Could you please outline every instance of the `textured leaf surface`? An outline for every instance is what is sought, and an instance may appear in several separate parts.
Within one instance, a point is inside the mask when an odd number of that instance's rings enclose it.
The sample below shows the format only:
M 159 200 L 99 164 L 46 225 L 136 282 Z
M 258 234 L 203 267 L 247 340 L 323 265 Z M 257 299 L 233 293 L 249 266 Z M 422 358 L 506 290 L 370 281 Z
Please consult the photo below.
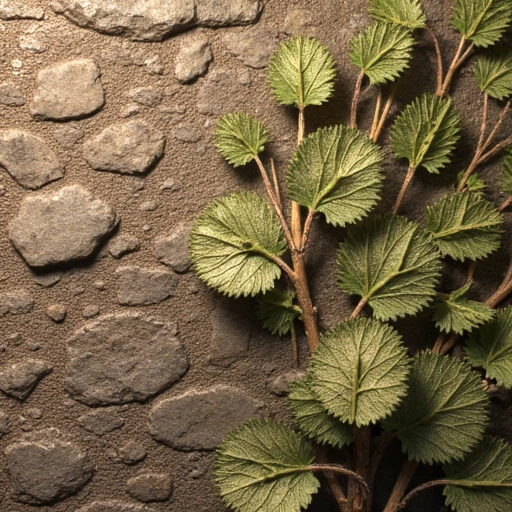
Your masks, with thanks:
M 294 37 L 282 43 L 280 47 L 271 58 L 269 65 L 269 82 L 272 90 L 280 104 L 287 105 L 294 105 L 299 108 L 303 108 L 309 105 L 319 105 L 327 101 L 333 92 L 335 73 L 335 65 L 328 49 L 313 38 L 303 37 Z
M 512 50 L 507 50 L 503 47 L 498 50 L 484 55 L 477 60 L 475 67 L 475 76 L 481 91 L 486 93 L 490 96 L 499 100 L 503 100 L 512 95 Z
M 423 167 L 432 173 L 437 173 L 450 162 L 450 158 L 459 137 L 460 127 L 460 117 L 449 98 L 443 98 L 427 93 L 417 98 L 403 110 L 392 125 L 390 133 L 392 148 L 397 158 L 406 158 L 414 168 Z
M 444 467 L 446 478 L 453 483 L 446 486 L 443 493 L 446 497 L 446 504 L 452 507 L 457 512 L 510 512 L 512 500 L 512 446 L 501 438 L 488 437 L 472 452 L 462 461 Z
M 512 195 L 512 146 L 507 148 L 505 156 L 503 160 L 502 168 L 501 173 L 501 189 L 507 194 Z
M 499 310 L 495 319 L 481 327 L 471 335 L 465 348 L 470 363 L 475 366 L 485 368 L 487 378 L 496 379 L 498 384 L 508 387 L 512 387 L 512 305 L 504 309 Z
M 231 113 L 219 118 L 215 133 L 215 144 L 221 155 L 225 157 L 227 161 L 235 167 L 244 165 L 251 161 L 260 153 L 264 150 L 264 145 L 268 139 L 268 134 L 263 124 L 249 115 L 242 113 Z
M 447 255 L 457 260 L 464 261 L 465 259 L 476 260 L 487 256 L 496 250 L 500 245 L 500 241 L 502 230 L 502 216 L 496 209 L 493 204 L 480 195 L 469 192 L 450 194 L 437 203 L 428 207 L 427 222 L 427 228 L 432 234 L 435 243 L 443 255 Z
M 456 0 L 454 7 L 454 15 L 452 21 L 454 28 L 477 46 L 486 47 L 494 44 L 501 38 L 512 19 L 512 11 L 509 0 Z
M 312 357 L 312 385 L 314 391 L 327 410 L 342 421 L 359 426 L 375 423 L 392 413 L 407 392 L 406 382 L 409 369 L 409 360 L 400 336 L 393 328 L 376 320 L 367 318 L 358 318 L 348 320 L 338 325 L 321 337 L 319 344 Z
M 197 219 L 191 232 L 190 245 L 191 259 L 200 278 L 213 288 L 230 296 L 252 296 L 273 288 L 275 280 L 280 277 L 281 269 L 270 257 L 282 254 L 286 246 L 280 225 L 270 205 L 255 193 L 238 192 L 226 197 L 214 200 Z
M 340 448 L 351 443 L 353 439 L 352 427 L 329 414 L 312 389 L 312 380 L 310 375 L 304 379 L 293 383 L 289 395 L 290 407 L 292 411 L 297 425 L 303 433 L 316 442 L 320 444 L 327 444 L 334 447 Z
M 314 452 L 310 445 L 300 436 L 283 425 L 272 420 L 253 420 L 228 434 L 217 450 L 215 469 L 215 480 L 225 503 L 234 510 L 242 512 L 298 512 L 309 505 L 312 495 L 318 491 L 319 481 L 307 468 L 314 460 Z
M 394 0 L 391 2 L 388 0 L 370 0 L 369 5 L 369 14 L 375 20 L 402 26 L 406 27 L 410 29 L 423 28 L 426 23 L 426 17 L 422 10 L 419 0 Z
M 408 28 L 381 22 L 375 22 L 366 30 L 352 39 L 350 43 L 350 60 L 363 71 L 372 84 L 381 84 L 394 81 L 408 67 L 414 45 L 414 41 Z
M 258 299 L 259 307 L 257 313 L 258 318 L 263 322 L 263 326 L 268 329 L 274 334 L 278 334 L 282 336 L 288 333 L 291 329 L 295 320 L 302 315 L 302 311 L 295 301 L 296 293 L 289 289 L 281 290 L 275 289 L 268 292 Z
M 345 242 L 341 244 L 338 259 L 338 271 L 340 286 L 347 293 L 360 295 L 373 308 L 375 317 L 383 320 L 387 320 L 414 314 L 430 303 L 435 294 L 434 288 L 441 270 L 439 254 L 430 237 L 417 225 L 400 216 L 386 215 L 369 219 L 362 224 L 349 229 Z
M 472 371 L 468 365 L 454 358 L 429 352 L 419 354 L 415 356 L 409 382 L 409 391 L 404 401 L 395 413 L 382 424 L 386 430 L 397 431 L 397 437 L 402 441 L 402 448 L 409 459 L 428 464 L 446 463 L 463 458 L 483 437 L 487 422 L 488 397 L 484 390 L 477 373 Z
M 354 129 L 339 125 L 334 127 L 322 128 L 307 137 L 302 143 L 294 155 L 287 177 L 288 190 L 292 200 L 315 211 L 323 212 L 328 223 L 342 226 L 360 219 L 368 213 L 378 200 L 383 178 L 382 171 L 383 152 L 369 137 Z

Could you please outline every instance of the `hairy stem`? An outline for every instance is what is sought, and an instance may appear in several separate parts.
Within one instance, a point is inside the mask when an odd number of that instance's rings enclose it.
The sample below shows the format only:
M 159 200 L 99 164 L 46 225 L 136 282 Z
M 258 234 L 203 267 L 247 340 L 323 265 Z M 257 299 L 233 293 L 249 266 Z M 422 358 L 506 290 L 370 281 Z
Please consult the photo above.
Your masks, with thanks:
M 461 61 L 461 57 L 466 41 L 465 37 L 462 36 L 457 49 L 450 65 L 447 72 L 440 91 L 439 96 L 444 96 L 448 92 L 453 76 L 455 72 L 460 66 L 464 61 Z M 469 56 L 469 54 L 465 57 Z
M 443 485 L 447 485 L 452 482 L 448 480 L 434 480 L 436 481 L 431 481 L 421 485 L 415 488 L 406 495 L 404 499 L 400 502 L 397 511 L 405 507 L 407 503 L 411 499 L 416 495 L 426 489 L 436 486 Z
M 310 209 L 308 212 L 308 214 L 305 222 L 304 227 L 302 238 L 300 246 L 300 250 L 304 251 L 306 247 L 308 240 L 312 224 L 313 218 L 314 220 L 315 211 Z
M 353 311 L 350 318 L 355 318 L 360 314 L 367 302 L 365 298 L 361 298 L 361 299 Z
M 353 128 L 357 128 L 357 108 L 361 91 L 362 82 L 364 77 L 364 73 L 365 72 L 361 71 L 358 76 L 356 81 L 354 93 L 351 106 L 350 126 Z
M 438 39 L 432 29 L 426 24 L 426 29 L 433 41 L 436 53 L 437 71 L 437 82 L 436 95 L 441 95 L 443 84 L 443 69 L 442 56 Z
M 380 114 L 382 101 L 383 99 L 383 91 L 382 87 L 379 87 L 379 91 L 375 107 L 374 115 L 369 135 L 372 139 L 373 141 L 374 134 L 376 130 L 379 123 Z
M 329 471 L 324 471 L 324 475 L 328 482 L 329 487 L 336 501 L 341 512 L 350 512 L 349 507 L 348 509 L 347 499 L 340 483 L 335 472 Z M 319 463 L 329 464 L 328 448 L 324 446 L 319 449 L 318 457 Z
M 302 241 L 302 235 L 301 214 L 300 205 L 292 200 L 291 209 L 291 229 L 295 247 L 300 248 Z M 297 145 L 300 145 L 305 135 L 305 120 L 304 107 L 299 108 L 298 120 L 298 124 Z
M 406 461 L 403 465 L 397 480 L 394 486 L 385 508 L 383 512 L 396 512 L 403 497 L 418 466 L 418 463 L 413 461 Z
M 273 157 L 270 160 L 271 174 L 272 176 L 276 201 L 280 209 L 282 210 L 282 205 L 281 194 L 278 180 L 275 166 Z
M 366 495 L 369 496 L 369 488 L 366 482 L 356 473 L 348 469 L 341 465 L 333 464 L 323 464 L 312 464 L 307 467 L 307 470 L 314 471 L 312 472 L 319 471 L 323 472 L 327 471 L 343 475 L 348 476 L 355 479 L 360 485 Z
M 413 165 L 410 165 L 405 179 L 401 189 L 394 205 L 392 213 L 397 214 L 402 202 L 406 192 L 415 173 L 416 169 Z
M 394 83 L 394 84 L 390 92 L 383 110 L 379 121 L 375 131 L 372 136 L 372 139 L 375 143 L 378 140 L 390 111 L 392 105 L 394 100 L 395 95 L 399 85 L 399 81 Z

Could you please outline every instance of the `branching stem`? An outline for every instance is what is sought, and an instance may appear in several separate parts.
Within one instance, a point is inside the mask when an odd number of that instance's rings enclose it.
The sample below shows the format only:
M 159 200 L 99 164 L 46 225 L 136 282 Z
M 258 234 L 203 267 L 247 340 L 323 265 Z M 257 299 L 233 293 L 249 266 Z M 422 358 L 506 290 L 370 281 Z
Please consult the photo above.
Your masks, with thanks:
M 431 28 L 426 24 L 426 29 L 433 41 L 436 53 L 437 71 L 437 84 L 436 95 L 441 95 L 443 84 L 443 67 L 442 56 L 440 47 L 439 42 L 437 37 Z
M 502 282 L 494 294 L 485 301 L 485 304 L 490 307 L 494 308 L 512 293 L 512 260 L 509 265 L 508 269 Z
M 397 91 L 399 86 L 399 81 L 394 83 L 394 84 L 390 92 L 383 110 L 380 119 L 376 128 L 372 135 L 372 139 L 375 143 L 378 140 L 390 111 L 392 105 Z
M 417 462 L 407 460 L 403 465 L 399 475 L 383 512 L 396 512 L 401 501 L 413 477 L 418 466 Z
M 381 106 L 383 98 L 383 91 L 382 87 L 379 87 L 379 91 L 378 96 L 376 102 L 373 120 L 369 135 L 374 141 L 373 137 L 379 123 L 380 112 L 381 110 Z
M 393 210 L 393 214 L 397 214 L 402 202 L 406 192 L 415 173 L 416 169 L 413 165 L 410 165 L 408 171 L 401 189 L 395 203 Z
M 450 65 L 447 72 L 440 91 L 438 95 L 443 96 L 448 92 L 453 76 L 455 72 L 460 66 L 464 61 L 461 56 L 463 52 L 464 47 L 466 40 L 464 36 L 462 36 L 457 49 Z M 464 53 L 465 58 L 469 57 L 469 52 Z
M 275 166 L 273 157 L 272 159 L 271 157 L 270 162 L 271 171 L 274 187 L 274 191 L 276 200 L 279 207 L 282 211 L 282 205 L 281 194 Z
M 426 489 L 441 485 L 447 485 L 453 482 L 447 480 L 434 480 L 436 481 L 431 481 L 421 485 L 415 488 L 407 494 L 403 500 L 399 504 L 397 510 L 399 510 L 405 507 L 408 501 L 409 501 L 416 495 Z
M 348 476 L 355 479 L 361 486 L 366 496 L 370 496 L 370 491 L 367 483 L 356 473 L 348 469 L 341 465 L 333 464 L 312 464 L 307 467 L 307 469 L 314 472 L 319 471 L 326 472 L 324 471 L 332 472 Z
M 346 497 L 342 487 L 337 477 L 336 473 L 329 471 L 324 471 L 324 474 L 328 482 L 329 487 L 336 501 L 341 512 L 350 512 L 348 506 Z M 324 446 L 319 449 L 318 457 L 319 463 L 325 464 L 329 464 L 328 452 L 328 448 Z
M 365 72 L 361 71 L 358 76 L 356 82 L 351 107 L 350 126 L 353 128 L 357 128 L 357 108 L 361 91 L 361 88 Z

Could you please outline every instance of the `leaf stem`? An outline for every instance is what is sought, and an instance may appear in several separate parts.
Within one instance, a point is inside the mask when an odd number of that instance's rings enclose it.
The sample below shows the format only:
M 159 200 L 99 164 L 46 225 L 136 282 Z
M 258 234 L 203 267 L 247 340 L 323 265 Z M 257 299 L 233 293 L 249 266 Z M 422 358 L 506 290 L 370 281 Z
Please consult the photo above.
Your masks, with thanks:
M 415 173 L 416 169 L 412 164 L 409 167 L 408 171 L 401 189 L 394 205 L 392 213 L 397 214 L 402 202 L 406 192 Z
M 367 497 L 371 494 L 367 483 L 355 472 L 344 467 L 345 466 L 334 464 L 312 464 L 307 467 L 307 469 L 314 472 L 319 471 L 325 472 L 326 471 L 332 472 L 348 476 L 358 481 Z
M 440 351 L 446 338 L 446 333 L 442 332 L 440 332 L 436 340 L 432 349 L 432 351 L 436 353 L 440 353 Z
M 499 212 L 503 212 L 511 203 L 512 205 L 512 195 L 511 195 L 507 197 L 499 207 L 498 210 Z
M 308 212 L 308 214 L 304 225 L 304 229 L 300 246 L 300 250 L 303 251 L 305 250 L 308 240 L 312 224 L 313 218 L 314 220 L 315 211 L 311 209 Z
M 291 206 L 291 230 L 294 243 L 295 247 L 300 248 L 302 241 L 302 234 L 301 215 L 300 204 L 296 202 L 292 201 Z M 298 124 L 297 145 L 300 145 L 305 135 L 305 122 L 304 107 L 300 107 L 298 115 Z
M 354 433 L 355 441 L 354 445 L 355 451 L 356 469 L 356 473 L 360 476 L 363 481 L 367 482 L 369 477 L 370 469 L 370 461 L 371 431 L 369 426 L 365 426 L 358 428 L 354 426 Z M 352 506 L 354 512 L 369 510 L 370 506 L 371 495 L 367 493 L 366 498 L 362 495 L 362 490 L 360 485 L 358 485 L 355 491 Z
M 376 143 L 381 133 L 390 110 L 394 100 L 394 98 L 399 86 L 399 81 L 394 83 L 394 84 L 390 92 L 383 110 L 378 124 L 376 129 L 371 139 Z
M 374 482 L 378 467 L 386 450 L 390 443 L 396 436 L 396 432 L 390 432 L 384 431 L 380 436 L 378 440 L 377 445 L 373 453 L 370 464 L 370 469 L 369 482 L 370 490 L 374 489 L 373 488 Z
M 350 318 L 355 318 L 360 314 L 367 302 L 366 298 L 361 298 L 360 300 L 353 311 Z
M 357 108 L 361 91 L 362 82 L 364 77 L 364 71 L 361 71 L 358 76 L 356 81 L 353 98 L 352 99 L 351 109 L 350 122 L 350 126 L 353 128 L 357 128 Z
M 293 356 L 294 368 L 299 368 L 298 348 L 297 344 L 297 340 L 295 328 L 294 324 L 292 323 L 290 330 L 291 330 L 292 346 Z
M 458 334 L 452 333 L 448 339 L 448 340 L 444 342 L 444 343 L 439 350 L 439 354 L 443 355 L 450 351 L 457 342 L 459 338 Z
M 397 510 L 404 508 L 407 503 L 411 499 L 416 495 L 426 489 L 436 486 L 443 485 L 447 485 L 452 483 L 448 480 L 439 479 L 441 480 L 436 480 L 425 483 L 415 488 L 407 494 L 404 498 L 399 504 Z
M 443 85 L 443 69 L 442 54 L 440 48 L 439 42 L 437 37 L 431 28 L 426 24 L 425 28 L 429 34 L 433 41 L 436 53 L 437 71 L 437 84 L 436 95 L 440 96 Z
M 381 110 L 381 106 L 383 98 L 383 91 L 382 87 L 379 87 L 379 91 L 375 107 L 374 115 L 369 135 L 372 139 L 373 141 L 374 134 L 376 130 L 379 123 L 380 112 Z
M 404 494 L 412 479 L 418 466 L 418 462 L 407 460 L 402 467 L 402 468 L 383 512 L 396 512 Z
M 466 41 L 466 37 L 462 36 L 457 49 L 450 65 L 447 72 L 439 93 L 436 95 L 440 96 L 444 96 L 448 92 L 453 76 L 455 72 L 460 66 L 465 61 L 461 57 Z M 464 53 L 466 59 L 469 56 L 468 52 Z
M 340 483 L 337 478 L 335 473 L 331 471 L 324 471 L 324 475 L 328 482 L 329 487 L 336 501 L 341 512 L 349 512 L 347 505 L 347 499 Z M 322 463 L 329 464 L 328 453 L 328 448 L 324 446 L 319 449 L 318 460 Z
M 270 163 L 271 171 L 273 182 L 276 201 L 280 209 L 282 210 L 282 203 L 280 189 L 274 162 L 274 158 L 270 158 Z
M 512 260 L 509 265 L 508 269 L 502 282 L 494 294 L 485 301 L 485 304 L 490 307 L 494 308 L 512 293 Z

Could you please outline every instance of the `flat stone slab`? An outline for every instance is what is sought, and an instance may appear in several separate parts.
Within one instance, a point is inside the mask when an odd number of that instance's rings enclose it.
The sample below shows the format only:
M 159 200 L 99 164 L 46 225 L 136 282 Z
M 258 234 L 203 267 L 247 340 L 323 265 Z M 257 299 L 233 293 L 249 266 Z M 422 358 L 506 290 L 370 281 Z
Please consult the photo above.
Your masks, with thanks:
M 0 104 L 11 107 L 19 107 L 24 105 L 26 100 L 23 94 L 20 89 L 19 89 L 11 83 L 7 82 L 0 83 Z
M 44 17 L 44 8 L 39 8 L 27 6 L 26 0 L 0 0 L 0 20 L 9 21 L 7 20 L 27 19 L 42 20 Z
M 173 483 L 171 478 L 168 474 L 162 473 L 144 473 L 131 478 L 127 482 L 127 492 L 134 498 L 144 503 L 151 502 L 158 502 L 167 501 L 171 496 L 173 489 Z
M 13 363 L 0 367 L 0 390 L 7 395 L 18 399 L 23 400 L 29 396 L 35 388 L 38 382 L 45 376 L 51 373 L 54 368 L 42 360 L 29 360 L 17 363 Z
M 96 501 L 92 503 L 80 508 L 75 512 L 154 512 L 154 509 L 141 505 L 113 500 L 109 500 L 107 501 Z
M 154 250 L 155 257 L 162 263 L 170 267 L 177 273 L 184 273 L 190 268 L 191 264 L 189 252 L 189 243 L 190 233 L 193 222 L 184 222 L 178 224 L 169 235 L 161 235 L 155 239 Z
M 0 296 L 0 316 L 9 315 L 7 314 L 13 315 L 28 314 L 34 309 L 35 301 L 31 293 L 26 288 L 21 288 L 1 293 Z
M 204 39 L 195 39 L 182 45 L 176 57 L 175 64 L 175 75 L 179 82 L 183 83 L 187 83 L 204 74 L 205 74 L 211 61 L 213 60 L 213 55 L 210 43 Z

